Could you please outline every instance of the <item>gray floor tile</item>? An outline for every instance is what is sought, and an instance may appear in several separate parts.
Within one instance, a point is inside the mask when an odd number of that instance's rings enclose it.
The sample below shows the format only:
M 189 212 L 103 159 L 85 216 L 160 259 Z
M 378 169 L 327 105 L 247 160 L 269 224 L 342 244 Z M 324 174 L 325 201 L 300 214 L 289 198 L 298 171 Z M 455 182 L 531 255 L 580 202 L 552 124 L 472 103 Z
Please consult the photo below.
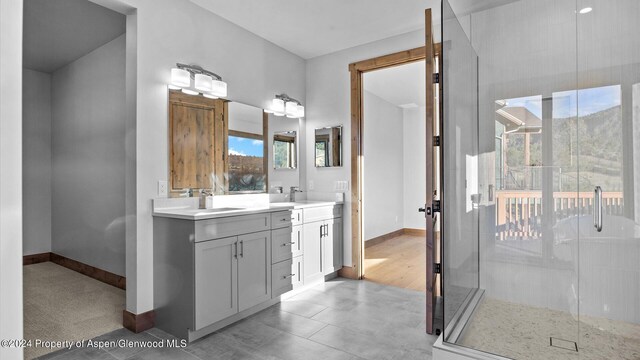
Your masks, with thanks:
M 95 338 L 96 341 L 113 341 L 117 342 L 121 340 L 148 343 L 160 340 L 147 332 L 137 333 L 137 334 L 123 328 Z M 110 354 L 117 359 L 122 360 L 126 359 L 140 352 L 147 350 L 149 346 L 134 346 L 130 347 L 127 343 L 123 346 L 119 345 L 106 347 L 104 349 Z
M 246 319 L 223 329 L 219 333 L 229 337 L 246 346 L 253 348 L 258 348 L 271 342 L 278 337 L 286 335 L 286 333 L 284 332 L 251 319 Z
M 238 359 L 255 360 L 267 360 L 265 359 L 275 360 L 276 358 L 260 354 L 259 351 L 252 347 L 243 344 L 230 337 L 220 333 L 216 333 L 199 340 L 189 345 L 185 350 L 203 360 L 234 360 Z
M 301 316 L 305 317 L 310 318 L 327 308 L 326 306 L 317 304 L 303 300 L 288 299 L 283 301 L 278 305 L 275 306 L 278 307 L 283 311 L 295 314 Z
M 181 349 L 173 348 L 154 348 L 152 349 L 148 349 L 138 353 L 127 359 L 128 360 L 199 360 L 197 357 Z
M 285 332 L 302 337 L 306 338 L 312 335 L 328 324 L 281 310 L 276 306 L 274 306 L 259 313 L 254 316 L 251 319 Z
M 351 354 L 317 342 L 312 341 L 286 333 L 285 333 L 269 343 L 259 348 L 260 353 L 276 357 L 285 360 L 354 360 L 358 358 Z
M 386 326 L 386 322 L 377 318 L 365 318 L 361 315 L 352 311 L 331 309 L 329 308 L 314 316 L 312 319 L 360 333 L 365 334 L 375 334 L 376 329 L 382 328 Z
M 293 300 L 302 300 L 332 308 L 342 310 L 349 310 L 354 308 L 360 304 L 360 302 L 356 300 L 346 296 L 342 297 L 334 294 L 329 294 L 318 290 L 310 289 L 295 296 L 290 299 Z
M 110 348 L 100 352 L 95 349 L 79 349 L 58 353 L 54 359 L 76 359 L 95 358 L 107 360 L 122 359 L 146 359 L 207 360 L 212 359 L 233 360 L 237 359 L 260 360 L 320 360 L 391 359 L 396 360 L 431 359 L 431 346 L 437 337 L 427 335 L 424 331 L 425 321 L 424 296 L 404 289 L 397 289 L 366 281 L 356 281 L 340 278 L 317 286 L 223 329 L 211 335 L 190 344 L 185 349 L 167 348 L 156 349 L 138 348 Z M 140 334 L 136 334 L 123 329 L 95 338 L 102 341 L 124 339 L 145 341 L 175 339 L 175 337 L 159 329 L 154 328 Z
M 310 337 L 309 339 L 366 359 L 376 360 L 400 358 L 403 353 L 402 348 L 390 346 L 382 339 L 365 334 L 354 332 L 347 329 L 329 325 Z
M 87 359 L 104 360 L 112 360 L 117 359 L 105 351 L 101 349 L 93 348 L 80 348 L 69 351 L 65 351 L 48 354 L 37 359 L 71 360 L 83 360 Z

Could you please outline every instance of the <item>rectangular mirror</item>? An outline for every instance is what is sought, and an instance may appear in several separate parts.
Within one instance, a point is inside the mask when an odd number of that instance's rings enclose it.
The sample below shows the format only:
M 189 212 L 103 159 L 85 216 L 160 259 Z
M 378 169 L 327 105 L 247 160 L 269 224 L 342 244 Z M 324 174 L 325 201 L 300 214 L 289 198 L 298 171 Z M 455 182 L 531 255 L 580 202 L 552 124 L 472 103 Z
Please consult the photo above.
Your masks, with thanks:
M 185 196 L 191 190 L 195 197 L 199 189 L 210 189 L 216 194 L 225 194 L 266 192 L 268 179 L 267 168 L 268 151 L 266 139 L 268 135 L 268 121 L 262 109 L 248 105 L 219 99 L 211 99 L 200 96 L 194 96 L 171 90 L 169 94 L 169 179 L 170 197 Z
M 315 141 L 314 145 L 315 159 L 315 167 L 342 167 L 342 126 L 332 127 L 320 128 L 315 130 Z
M 287 131 L 285 132 L 278 132 L 274 133 L 273 148 L 273 159 L 274 169 L 296 169 L 297 165 L 296 159 L 297 155 L 297 131 Z
M 262 109 L 236 102 L 228 102 L 228 170 L 228 189 L 230 193 L 266 192 L 267 186 L 267 158 L 268 151 L 265 139 L 267 135 L 267 122 Z

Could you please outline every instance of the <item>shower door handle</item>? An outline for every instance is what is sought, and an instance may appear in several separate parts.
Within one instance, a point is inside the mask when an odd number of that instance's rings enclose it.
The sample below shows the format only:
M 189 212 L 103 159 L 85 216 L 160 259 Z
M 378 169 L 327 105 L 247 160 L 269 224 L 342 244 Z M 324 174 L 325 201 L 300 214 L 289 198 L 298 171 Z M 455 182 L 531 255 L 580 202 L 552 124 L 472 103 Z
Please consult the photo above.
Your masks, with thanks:
M 594 205 L 593 214 L 594 222 L 594 226 L 597 232 L 602 232 L 602 190 L 600 186 L 596 186 L 594 190 Z

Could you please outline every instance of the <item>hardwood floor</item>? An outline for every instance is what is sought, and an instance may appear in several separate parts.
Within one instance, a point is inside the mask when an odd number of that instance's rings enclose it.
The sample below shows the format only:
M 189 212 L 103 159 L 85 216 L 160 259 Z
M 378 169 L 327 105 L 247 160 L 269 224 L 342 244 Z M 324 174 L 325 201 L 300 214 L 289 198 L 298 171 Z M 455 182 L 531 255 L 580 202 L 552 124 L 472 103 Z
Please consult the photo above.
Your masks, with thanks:
M 384 241 L 384 242 L 365 248 L 365 279 L 374 282 L 391 286 L 426 292 L 426 274 L 425 270 L 426 258 L 426 239 L 422 236 L 401 235 Z

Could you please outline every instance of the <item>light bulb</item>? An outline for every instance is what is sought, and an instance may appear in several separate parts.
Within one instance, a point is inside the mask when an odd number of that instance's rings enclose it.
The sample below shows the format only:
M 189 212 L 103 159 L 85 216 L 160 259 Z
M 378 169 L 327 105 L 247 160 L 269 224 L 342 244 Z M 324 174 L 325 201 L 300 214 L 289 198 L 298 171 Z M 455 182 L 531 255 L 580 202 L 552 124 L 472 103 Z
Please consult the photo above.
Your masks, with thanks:
M 213 78 L 210 76 L 203 74 L 196 74 L 195 77 L 195 82 L 194 87 L 198 90 L 204 92 L 209 92 L 213 90 Z
M 213 80 L 212 83 L 212 87 L 211 94 L 218 97 L 223 98 L 227 96 L 227 83 L 223 81 L 219 80 Z
M 189 89 L 183 88 L 181 91 L 186 94 L 191 95 L 197 95 L 200 94 L 196 91 Z
M 287 101 L 285 105 L 285 110 L 286 116 L 290 118 L 294 118 L 296 116 L 297 112 L 297 103 L 293 101 Z
M 189 87 L 191 82 L 190 74 L 189 71 L 182 69 L 176 68 L 172 68 L 171 71 L 171 85 L 172 85 L 179 88 L 185 87 Z
M 278 98 L 274 98 L 272 101 L 272 107 L 271 109 L 276 116 L 284 116 L 285 112 L 285 104 L 284 100 Z

